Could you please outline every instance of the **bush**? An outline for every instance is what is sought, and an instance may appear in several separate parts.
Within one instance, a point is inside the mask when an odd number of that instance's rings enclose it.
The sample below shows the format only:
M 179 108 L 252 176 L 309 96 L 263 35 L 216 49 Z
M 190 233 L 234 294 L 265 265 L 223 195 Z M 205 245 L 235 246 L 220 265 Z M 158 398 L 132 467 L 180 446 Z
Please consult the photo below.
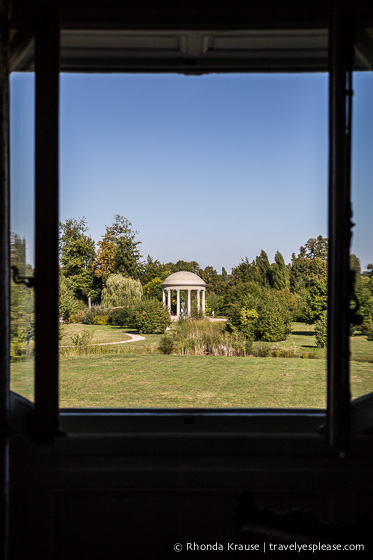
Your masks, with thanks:
M 232 304 L 229 309 L 228 316 L 228 320 L 226 324 L 226 328 L 228 332 L 236 332 L 236 331 L 241 329 L 241 313 L 242 305 L 238 304 Z
M 256 333 L 256 339 L 259 340 L 270 342 L 282 341 L 287 339 L 291 332 L 291 316 L 288 310 L 275 298 L 271 297 L 270 299 L 260 305 L 258 312 L 258 319 Z
M 111 311 L 107 308 L 99 305 L 95 305 L 90 308 L 83 313 L 81 322 L 84 324 L 100 325 L 104 325 L 111 324 Z
M 93 325 L 107 325 L 111 323 L 111 315 L 109 314 L 101 314 L 103 315 L 98 315 L 93 318 Z
M 77 347 L 85 347 L 90 345 L 93 337 L 93 333 L 91 332 L 87 332 L 87 331 L 82 333 L 78 333 L 71 335 L 72 344 Z
M 129 306 L 125 307 L 116 309 L 112 312 L 111 320 L 113 325 L 118 326 L 124 327 L 135 328 L 136 326 L 135 315 L 136 317 L 136 310 L 135 306 Z
M 172 354 L 175 350 L 175 340 L 173 336 L 164 335 L 161 339 L 158 347 L 159 351 L 163 354 L 169 355 Z
M 203 355 L 226 356 L 247 356 L 251 354 L 252 348 L 252 341 L 247 340 L 245 336 L 237 330 L 232 333 L 226 332 L 224 322 L 211 322 L 207 319 L 197 319 L 189 318 L 178 322 L 177 327 L 175 332 L 162 338 L 159 345 L 159 351 L 165 354 L 176 353 L 182 355 Z
M 260 345 L 253 349 L 253 355 L 256 357 L 269 357 L 271 353 L 271 348 L 267 345 Z
M 328 313 L 324 312 L 321 317 L 319 321 L 315 324 L 315 331 L 316 345 L 321 348 L 322 348 L 326 347 L 327 343 L 327 314 Z
M 261 295 L 262 299 L 255 300 L 251 298 L 251 302 L 244 306 L 241 304 L 233 304 L 229 311 L 229 319 L 227 323 L 227 330 L 232 333 L 238 330 L 244 334 L 249 340 L 259 340 L 271 342 L 286 340 L 291 332 L 291 316 L 290 305 L 287 301 L 289 295 L 286 290 L 282 292 L 269 289 L 266 290 L 262 289 Z
M 146 299 L 136 306 L 134 321 L 136 329 L 141 333 L 146 334 L 163 334 L 171 322 L 169 313 L 162 303 L 156 299 Z
M 86 310 L 83 310 L 79 311 L 70 315 L 68 322 L 71 323 L 83 323 L 86 314 Z

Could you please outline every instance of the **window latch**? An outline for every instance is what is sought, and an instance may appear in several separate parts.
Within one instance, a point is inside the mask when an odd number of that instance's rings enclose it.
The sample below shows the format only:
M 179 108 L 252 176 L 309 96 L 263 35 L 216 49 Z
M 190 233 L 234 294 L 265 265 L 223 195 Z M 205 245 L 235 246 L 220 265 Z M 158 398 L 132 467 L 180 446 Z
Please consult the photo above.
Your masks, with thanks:
M 21 276 L 19 272 L 18 267 L 14 266 L 11 267 L 12 271 L 12 278 L 15 284 L 23 284 L 30 288 L 34 287 L 35 285 L 35 277 Z

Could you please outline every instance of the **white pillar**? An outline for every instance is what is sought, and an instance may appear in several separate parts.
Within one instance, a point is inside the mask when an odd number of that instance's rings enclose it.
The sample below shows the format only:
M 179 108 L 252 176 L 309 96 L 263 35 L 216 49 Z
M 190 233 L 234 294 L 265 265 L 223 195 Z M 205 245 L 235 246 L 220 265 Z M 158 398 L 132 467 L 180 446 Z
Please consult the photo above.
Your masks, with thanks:
M 168 301 L 167 305 L 170 315 L 171 313 L 171 291 L 172 290 L 168 289 Z
M 199 312 L 200 308 L 200 290 L 197 290 L 197 309 Z
M 179 319 L 180 315 L 180 289 L 177 289 L 177 316 Z
M 202 312 L 205 317 L 205 288 L 203 288 L 202 293 Z
M 162 297 L 163 305 L 165 305 L 166 301 L 166 293 L 164 288 L 162 291 Z
M 188 304 L 187 302 L 188 310 L 188 316 L 192 315 L 191 314 L 191 289 L 188 289 Z

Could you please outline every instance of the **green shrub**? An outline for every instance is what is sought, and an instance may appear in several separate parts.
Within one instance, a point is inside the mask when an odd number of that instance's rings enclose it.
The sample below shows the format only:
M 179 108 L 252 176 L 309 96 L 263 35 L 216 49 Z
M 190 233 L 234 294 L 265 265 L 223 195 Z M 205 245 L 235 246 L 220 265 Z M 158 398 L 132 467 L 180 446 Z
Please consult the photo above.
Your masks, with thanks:
M 226 328 L 228 332 L 234 332 L 241 329 L 241 313 L 242 305 L 238 304 L 231 304 L 228 311 L 228 320 L 226 324 Z
M 231 305 L 229 312 L 229 319 L 227 323 L 227 328 L 228 332 L 241 331 L 248 339 L 272 342 L 286 340 L 291 332 L 291 323 L 292 315 L 290 302 L 292 295 L 286 290 L 279 292 L 275 290 L 262 288 L 261 293 L 254 298 L 247 296 L 247 305 L 243 305 L 239 303 Z
M 112 324 L 116 326 L 134 328 L 136 327 L 136 323 L 135 319 L 136 315 L 136 310 L 135 306 L 129 306 L 121 308 L 115 309 L 112 313 Z
M 291 317 L 290 313 L 275 297 L 271 297 L 260 305 L 258 311 L 258 317 L 256 333 L 256 339 L 269 342 L 274 342 L 286 340 L 291 332 Z
M 168 335 L 164 335 L 161 339 L 158 347 L 159 351 L 163 354 L 169 355 L 172 354 L 175 350 L 175 340 L 173 336 Z
M 361 330 L 367 337 L 368 342 L 373 340 L 373 322 L 371 317 L 367 315 L 366 315 L 364 316 L 363 317 L 363 321 L 361 326 Z
M 250 309 L 243 307 L 240 312 L 240 329 L 243 334 L 250 340 L 254 340 L 256 336 L 258 319 L 259 317 L 258 312 L 254 309 Z
M 321 348 L 322 348 L 326 347 L 327 343 L 327 314 L 325 310 L 322 315 L 320 319 L 315 325 L 315 331 L 316 345 Z
M 229 319 L 226 325 L 228 332 L 234 332 L 238 330 L 244 334 L 249 340 L 255 340 L 256 336 L 258 319 L 259 316 L 257 311 L 254 309 L 250 309 L 246 307 L 241 307 L 238 305 L 233 305 L 230 310 Z
M 109 309 L 100 305 L 94 305 L 90 309 L 86 310 L 82 316 L 82 324 L 98 324 L 102 325 L 111 324 L 111 313 Z
M 82 310 L 72 314 L 69 318 L 68 323 L 83 323 L 86 314 L 86 310 Z
M 86 332 L 80 333 L 76 333 L 72 335 L 71 336 L 72 344 L 77 347 L 85 347 L 90 345 L 93 337 L 93 333 L 85 331 Z
M 171 323 L 170 316 L 168 311 L 161 302 L 156 299 L 144 299 L 141 303 L 136 306 L 135 316 L 134 320 L 136 329 L 141 333 L 148 334 L 162 334 Z
M 111 323 L 111 315 L 109 314 L 104 314 L 100 315 L 96 315 L 93 319 L 93 325 L 107 325 Z
M 271 349 L 270 346 L 266 345 L 259 345 L 254 348 L 253 348 L 252 352 L 255 357 L 269 357 L 271 353 Z
M 166 354 L 171 353 L 175 353 L 183 355 L 203 355 L 226 356 L 247 356 L 251 354 L 252 346 L 252 341 L 246 339 L 242 332 L 237 331 L 230 333 L 226 332 L 224 322 L 211 322 L 207 319 L 198 319 L 188 318 L 178 322 L 175 332 L 162 338 L 159 347 L 159 351 Z

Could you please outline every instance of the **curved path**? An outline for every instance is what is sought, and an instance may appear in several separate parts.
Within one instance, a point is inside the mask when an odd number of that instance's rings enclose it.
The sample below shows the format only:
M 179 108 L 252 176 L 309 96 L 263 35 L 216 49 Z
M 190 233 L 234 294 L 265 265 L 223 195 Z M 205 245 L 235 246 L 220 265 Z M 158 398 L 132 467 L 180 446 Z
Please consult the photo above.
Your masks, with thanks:
M 121 344 L 139 341 L 144 340 L 147 338 L 137 333 L 133 334 L 129 333 L 124 333 L 125 335 L 131 337 L 129 338 L 131 339 L 122 341 L 114 342 L 102 343 L 90 344 L 87 346 L 95 346 L 110 345 Z M 70 346 L 71 345 L 67 346 L 61 346 L 61 348 L 72 348 L 77 347 L 72 345 Z
M 130 340 L 127 340 L 116 342 L 102 343 L 92 344 L 92 346 L 108 345 L 121 344 L 139 341 L 142 340 L 146 340 L 146 337 L 142 336 L 137 333 L 134 334 L 128 333 L 126 331 L 125 335 L 130 337 Z

